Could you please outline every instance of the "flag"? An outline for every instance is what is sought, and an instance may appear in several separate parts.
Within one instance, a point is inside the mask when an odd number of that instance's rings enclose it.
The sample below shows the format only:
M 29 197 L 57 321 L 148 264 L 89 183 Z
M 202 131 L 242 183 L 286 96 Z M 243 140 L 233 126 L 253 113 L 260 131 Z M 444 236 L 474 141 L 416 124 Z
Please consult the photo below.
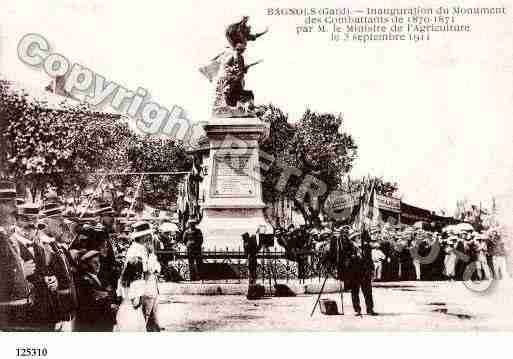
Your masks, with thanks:
M 375 183 L 373 182 L 370 189 L 369 197 L 367 203 L 367 208 L 366 217 L 371 220 L 373 219 L 374 215 L 374 208 L 377 207 L 375 203 Z
M 225 54 L 225 51 L 214 58 L 206 65 L 198 69 L 211 83 L 216 78 L 220 70 L 221 66 L 222 60 Z

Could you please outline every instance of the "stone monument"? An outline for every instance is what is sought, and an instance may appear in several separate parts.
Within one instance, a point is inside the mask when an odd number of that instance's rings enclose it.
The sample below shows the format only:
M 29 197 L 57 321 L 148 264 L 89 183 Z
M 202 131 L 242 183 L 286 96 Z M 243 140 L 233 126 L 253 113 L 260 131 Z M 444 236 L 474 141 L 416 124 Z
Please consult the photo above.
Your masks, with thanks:
M 256 116 L 253 101 L 253 92 L 244 88 L 244 77 L 250 67 L 256 64 L 246 65 L 243 56 L 247 42 L 255 40 L 266 32 L 252 35 L 248 23 L 248 18 L 244 17 L 240 22 L 228 26 L 226 32 L 229 48 L 211 60 L 210 64 L 199 70 L 215 85 L 215 97 L 211 118 L 204 127 L 207 138 L 205 155 L 203 159 L 204 176 L 202 184 L 203 202 L 201 206 L 202 218 L 199 227 L 204 233 L 204 250 L 223 249 L 237 250 L 242 248 L 241 236 L 244 232 L 255 233 L 258 227 L 267 225 L 263 213 L 264 205 L 262 198 L 259 165 L 259 149 L 258 140 L 267 135 L 268 127 Z

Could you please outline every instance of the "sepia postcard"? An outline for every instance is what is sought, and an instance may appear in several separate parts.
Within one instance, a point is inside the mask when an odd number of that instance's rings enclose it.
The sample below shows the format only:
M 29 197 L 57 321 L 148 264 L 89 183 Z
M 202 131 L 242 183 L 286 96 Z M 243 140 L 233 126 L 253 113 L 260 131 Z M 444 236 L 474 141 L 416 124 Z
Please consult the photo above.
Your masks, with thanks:
M 224 332 L 223 339 L 239 333 L 390 332 L 492 332 L 513 331 L 513 4 L 510 0 L 272 1 L 51 1 L 2 0 L 0 15 L 0 339 L 22 338 L 6 357 L 60 357 L 37 338 L 47 332 L 57 341 L 71 333 L 131 333 L 157 332 L 162 344 L 176 332 Z

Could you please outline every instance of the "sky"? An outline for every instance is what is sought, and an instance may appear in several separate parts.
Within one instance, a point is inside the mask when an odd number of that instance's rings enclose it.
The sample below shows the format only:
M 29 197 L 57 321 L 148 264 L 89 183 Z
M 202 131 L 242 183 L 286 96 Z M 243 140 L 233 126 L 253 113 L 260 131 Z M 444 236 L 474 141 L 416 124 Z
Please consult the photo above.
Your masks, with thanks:
M 246 78 L 246 87 L 254 91 L 256 103 L 273 103 L 289 114 L 291 121 L 296 121 L 307 108 L 322 112 L 340 113 L 344 118 L 344 130 L 353 135 L 359 145 L 359 157 L 350 176 L 373 174 L 398 183 L 403 201 L 434 210 L 445 209 L 451 214 L 458 199 L 486 205 L 493 196 L 512 192 L 513 176 L 513 40 L 512 1 L 480 1 L 481 6 L 508 6 L 508 15 L 503 17 L 468 19 L 475 30 L 466 34 L 434 34 L 429 42 L 394 42 L 369 44 L 333 42 L 324 34 L 296 34 L 296 26 L 302 21 L 297 16 L 266 16 L 267 7 L 311 7 L 313 2 L 299 1 L 209 1 L 170 2 L 166 1 L 63 1 L 39 2 L 20 0 L 2 0 L 0 15 L 0 75 L 39 89 L 51 82 L 42 69 L 29 67 L 18 59 L 16 53 L 18 42 L 26 33 L 39 33 L 49 40 L 52 50 L 130 89 L 146 88 L 158 103 L 169 108 L 178 105 L 185 109 L 193 121 L 205 121 L 210 118 L 212 86 L 197 70 L 226 47 L 225 26 L 248 14 L 253 31 L 259 32 L 269 26 L 269 33 L 248 46 L 246 62 L 263 59 L 263 63 L 251 69 Z M 315 7 L 372 7 L 372 1 L 342 1 L 315 1 Z M 412 6 L 408 1 L 388 0 L 374 6 Z M 417 1 L 428 6 L 439 2 Z

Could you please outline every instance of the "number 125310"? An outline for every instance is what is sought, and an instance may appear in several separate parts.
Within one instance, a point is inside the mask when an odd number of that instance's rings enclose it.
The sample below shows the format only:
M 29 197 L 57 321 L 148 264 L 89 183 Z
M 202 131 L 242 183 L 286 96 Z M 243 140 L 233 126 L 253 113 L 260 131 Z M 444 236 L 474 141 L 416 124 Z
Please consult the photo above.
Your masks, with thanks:
M 46 357 L 48 352 L 46 348 L 33 348 L 26 347 L 22 348 L 16 348 L 16 356 L 19 357 Z

